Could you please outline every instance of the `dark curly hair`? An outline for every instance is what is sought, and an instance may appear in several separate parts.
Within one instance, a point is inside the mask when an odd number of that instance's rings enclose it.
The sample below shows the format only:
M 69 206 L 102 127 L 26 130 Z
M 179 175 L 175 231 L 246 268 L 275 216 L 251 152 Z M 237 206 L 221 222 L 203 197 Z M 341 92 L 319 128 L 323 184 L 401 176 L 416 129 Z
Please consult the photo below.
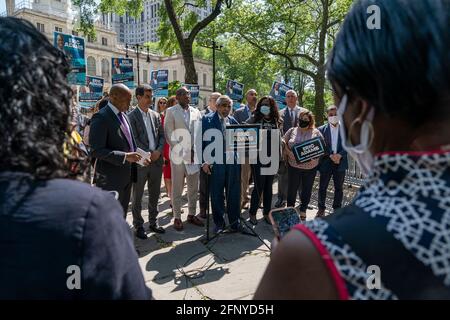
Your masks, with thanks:
M 260 110 L 262 105 L 263 100 L 267 100 L 269 101 L 270 111 L 270 118 L 274 120 L 274 121 L 279 127 L 281 124 L 281 119 L 279 113 L 278 107 L 276 101 L 270 96 L 264 96 L 259 99 L 259 100 L 256 106 L 256 108 L 254 112 L 254 117 L 256 122 L 257 122 L 261 121 L 264 117 Z
M 30 22 L 12 17 L 0 18 L 0 55 L 1 59 L 0 68 L 0 137 L 0 171 L 19 171 L 28 173 L 38 179 L 47 179 L 67 176 L 66 164 L 63 153 L 63 144 L 69 132 L 70 103 L 72 96 L 72 91 L 66 80 L 70 67 L 63 52 L 54 47 Z

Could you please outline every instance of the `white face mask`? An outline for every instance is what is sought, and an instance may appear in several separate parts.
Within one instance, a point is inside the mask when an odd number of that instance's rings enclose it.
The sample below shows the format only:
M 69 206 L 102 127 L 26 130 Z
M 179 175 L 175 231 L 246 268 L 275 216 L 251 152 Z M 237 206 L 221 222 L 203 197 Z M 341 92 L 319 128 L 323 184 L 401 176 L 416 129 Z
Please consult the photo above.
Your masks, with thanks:
M 369 149 L 373 137 L 370 137 L 370 129 L 369 127 L 374 117 L 374 109 L 372 108 L 369 112 L 366 119 L 362 123 L 360 135 L 360 145 L 353 146 L 350 140 L 346 135 L 346 130 L 343 115 L 345 112 L 347 105 L 348 98 L 347 95 L 344 95 L 341 101 L 337 112 L 340 123 L 340 132 L 342 143 L 343 148 L 347 151 L 349 155 L 355 159 L 358 164 L 360 168 L 362 173 L 366 176 L 370 174 L 372 170 L 373 166 L 374 158 Z
M 328 118 L 328 122 L 332 124 L 332 125 L 336 125 L 339 121 L 339 120 L 338 116 L 329 116 Z

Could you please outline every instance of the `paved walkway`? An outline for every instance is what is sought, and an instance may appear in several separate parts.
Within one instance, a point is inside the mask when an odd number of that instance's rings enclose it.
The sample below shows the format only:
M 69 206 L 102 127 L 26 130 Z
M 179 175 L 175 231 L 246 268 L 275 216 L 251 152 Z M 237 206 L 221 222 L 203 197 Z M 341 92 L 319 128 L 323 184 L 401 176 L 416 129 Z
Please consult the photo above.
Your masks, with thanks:
M 172 217 L 168 198 L 162 187 L 158 219 L 160 225 L 166 229 L 166 233 L 162 235 L 151 233 L 147 240 L 135 239 L 135 245 L 140 254 L 139 260 L 147 285 L 151 288 L 156 299 L 171 299 L 175 300 L 188 299 L 251 299 L 264 272 L 269 261 L 270 252 L 265 243 L 269 246 L 273 238 L 272 227 L 262 219 L 262 210 L 258 211 L 258 223 L 254 230 L 260 237 L 262 241 L 256 237 L 239 233 L 229 234 L 222 234 L 205 245 L 205 228 L 198 227 L 184 222 L 185 229 L 181 232 L 175 231 L 172 225 Z M 184 195 L 184 213 L 181 218 L 185 221 L 187 214 L 187 199 Z M 314 217 L 316 210 L 308 210 L 307 215 L 309 220 Z M 143 208 L 147 208 L 147 190 L 143 202 Z M 148 221 L 147 210 L 143 210 L 144 221 Z M 131 211 L 127 217 L 128 224 L 132 224 Z M 277 186 L 275 182 L 274 187 L 274 203 L 276 200 L 276 194 Z M 214 226 L 211 218 L 211 231 Z M 143 226 L 147 229 L 147 223 Z M 249 217 L 246 212 L 244 216 Z

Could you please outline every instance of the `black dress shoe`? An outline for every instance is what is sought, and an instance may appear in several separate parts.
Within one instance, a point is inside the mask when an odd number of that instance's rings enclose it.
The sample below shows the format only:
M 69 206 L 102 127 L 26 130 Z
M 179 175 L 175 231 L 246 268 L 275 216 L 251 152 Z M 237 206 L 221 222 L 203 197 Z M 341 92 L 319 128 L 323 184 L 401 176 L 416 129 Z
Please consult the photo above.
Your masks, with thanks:
M 154 233 L 164 234 L 166 230 L 161 227 L 157 225 L 152 225 L 150 226 L 149 227 L 149 231 L 156 232 Z
M 137 228 L 135 232 L 136 237 L 140 239 L 147 239 L 147 236 L 144 230 L 144 228 L 140 227 L 141 228 Z
M 275 204 L 275 207 L 278 208 L 284 207 L 286 203 L 286 202 L 280 199 L 279 198 Z

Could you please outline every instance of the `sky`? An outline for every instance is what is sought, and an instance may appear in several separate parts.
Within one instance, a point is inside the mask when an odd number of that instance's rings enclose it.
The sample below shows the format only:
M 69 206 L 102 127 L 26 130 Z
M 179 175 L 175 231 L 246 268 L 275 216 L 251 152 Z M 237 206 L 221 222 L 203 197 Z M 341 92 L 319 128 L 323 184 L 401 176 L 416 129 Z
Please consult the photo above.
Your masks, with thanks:
M 0 0 L 0 13 L 2 13 L 6 11 L 6 9 L 5 0 Z

